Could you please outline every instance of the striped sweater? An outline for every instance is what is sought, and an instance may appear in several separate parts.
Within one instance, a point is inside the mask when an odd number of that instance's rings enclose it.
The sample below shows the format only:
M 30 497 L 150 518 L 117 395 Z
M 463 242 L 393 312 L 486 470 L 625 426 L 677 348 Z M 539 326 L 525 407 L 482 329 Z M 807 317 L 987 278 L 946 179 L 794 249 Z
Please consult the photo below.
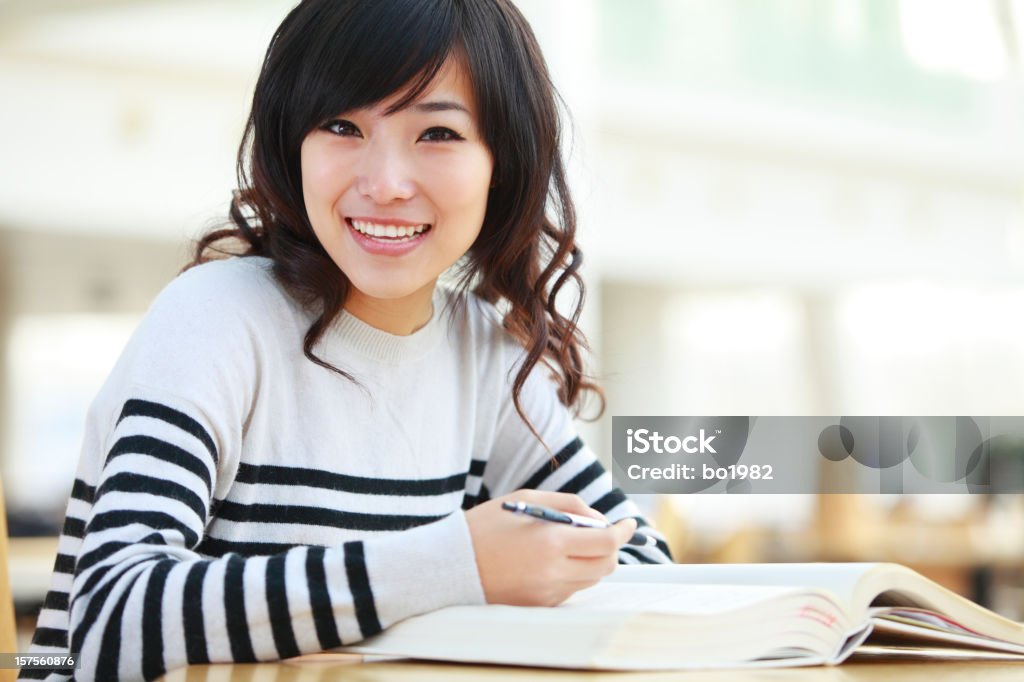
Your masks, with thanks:
M 497 311 L 474 296 L 436 288 L 431 322 L 408 337 L 389 335 L 343 312 L 314 349 L 318 356 L 353 375 L 354 382 L 314 364 L 303 356 L 302 339 L 314 315 L 294 302 L 271 276 L 269 259 L 248 257 L 213 262 L 189 270 L 170 283 L 151 306 L 89 410 L 81 457 L 59 544 L 53 579 L 33 638 L 32 653 L 76 652 L 82 661 L 75 680 L 148 680 L 187 663 L 274 660 L 353 643 L 407 617 L 449 605 L 482 603 L 484 599 L 464 511 L 489 498 L 521 488 L 571 491 L 613 520 L 639 514 L 575 433 L 572 421 L 541 365 L 530 375 L 521 395 L 522 406 L 551 452 L 537 441 L 511 404 L 511 382 L 525 351 L 502 329 Z M 655 536 L 657 547 L 621 549 L 621 563 L 670 561 L 663 538 L 640 519 L 641 531 Z M 67 679 L 62 671 L 24 671 L 21 678 Z

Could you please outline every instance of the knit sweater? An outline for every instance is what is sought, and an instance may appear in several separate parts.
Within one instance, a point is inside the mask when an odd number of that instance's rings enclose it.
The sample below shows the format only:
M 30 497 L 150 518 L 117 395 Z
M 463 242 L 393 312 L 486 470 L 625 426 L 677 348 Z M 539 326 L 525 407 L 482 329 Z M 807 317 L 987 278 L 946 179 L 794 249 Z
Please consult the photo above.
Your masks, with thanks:
M 75 680 L 148 680 L 187 663 L 274 660 L 353 643 L 405 618 L 450 605 L 483 603 L 484 597 L 464 512 L 482 501 L 523 487 L 574 492 L 611 520 L 634 516 L 657 546 L 622 548 L 620 563 L 671 561 L 662 537 L 646 523 L 577 435 L 543 363 L 530 372 L 520 403 L 550 451 L 536 439 L 513 406 L 510 387 L 526 351 L 503 330 L 497 310 L 476 297 L 435 287 L 431 321 L 408 337 L 388 334 L 343 311 L 313 350 L 319 357 L 350 374 L 354 381 L 315 364 L 303 355 L 302 340 L 315 315 L 295 302 L 274 279 L 269 259 L 249 257 L 206 263 L 173 279 L 152 305 L 89 409 L 80 462 L 60 539 L 53 579 L 33 638 L 33 654 L 76 652 L 82 661 Z M 23 670 L 22 678 L 67 679 L 60 671 Z

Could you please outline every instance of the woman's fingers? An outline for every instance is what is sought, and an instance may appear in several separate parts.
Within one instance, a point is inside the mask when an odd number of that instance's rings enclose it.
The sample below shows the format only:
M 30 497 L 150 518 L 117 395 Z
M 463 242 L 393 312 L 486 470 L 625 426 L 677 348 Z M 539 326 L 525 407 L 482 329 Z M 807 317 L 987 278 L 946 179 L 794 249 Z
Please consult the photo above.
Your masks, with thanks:
M 559 531 L 564 532 L 563 542 L 568 556 L 574 558 L 590 558 L 612 556 L 617 556 L 618 549 L 628 541 L 637 527 L 634 519 L 627 519 L 603 529 L 573 527 L 569 526 L 559 527 Z
M 520 500 L 529 504 L 545 506 L 565 512 L 585 516 L 604 521 L 608 520 L 604 515 L 588 506 L 579 496 L 571 493 L 523 489 L 506 496 L 510 499 Z
M 616 522 L 609 528 L 616 533 L 616 541 L 620 547 L 629 541 L 638 528 L 638 522 L 634 517 L 621 519 Z
M 520 501 L 604 520 L 603 516 L 592 510 L 575 494 L 534 491 L 518 491 L 484 503 L 466 511 L 466 519 L 474 549 L 481 581 L 487 602 L 526 605 L 553 605 L 565 600 L 575 591 L 594 584 L 613 570 L 617 562 L 618 548 L 627 541 L 635 528 L 633 519 L 605 528 L 587 528 L 530 518 L 504 511 L 501 506 L 504 501 Z

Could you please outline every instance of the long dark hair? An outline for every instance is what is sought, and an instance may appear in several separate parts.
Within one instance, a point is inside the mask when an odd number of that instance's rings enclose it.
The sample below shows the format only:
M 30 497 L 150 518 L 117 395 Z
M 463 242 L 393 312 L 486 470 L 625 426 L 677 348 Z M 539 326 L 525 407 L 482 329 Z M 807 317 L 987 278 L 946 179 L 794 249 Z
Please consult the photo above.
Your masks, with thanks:
M 398 92 L 405 93 L 391 108 L 394 112 L 410 104 L 427 86 L 449 57 L 461 58 L 469 71 L 483 137 L 494 159 L 493 183 L 481 232 L 459 265 L 458 285 L 502 309 L 504 327 L 527 351 L 513 383 L 512 397 L 518 413 L 536 435 L 520 404 L 520 392 L 538 361 L 548 366 L 557 382 L 559 400 L 579 413 L 587 392 L 594 394 L 603 413 L 604 392 L 585 372 L 583 353 L 588 347 L 578 325 L 585 289 L 579 271 L 583 254 L 575 243 L 576 217 L 560 152 L 560 128 L 557 98 L 538 44 L 527 22 L 510 0 L 304 0 L 290 12 L 277 30 L 266 53 L 238 157 L 239 189 L 230 205 L 231 226 L 213 230 L 197 241 L 190 267 L 225 256 L 264 256 L 272 259 L 274 276 L 297 301 L 319 313 L 304 337 L 304 354 L 313 362 L 352 379 L 349 374 L 317 357 L 311 349 L 342 310 L 350 284 L 317 240 L 307 217 L 302 192 L 299 149 L 307 133 L 340 112 L 373 105 Z M 570 282 L 576 294 L 568 316 L 559 311 L 556 300 Z

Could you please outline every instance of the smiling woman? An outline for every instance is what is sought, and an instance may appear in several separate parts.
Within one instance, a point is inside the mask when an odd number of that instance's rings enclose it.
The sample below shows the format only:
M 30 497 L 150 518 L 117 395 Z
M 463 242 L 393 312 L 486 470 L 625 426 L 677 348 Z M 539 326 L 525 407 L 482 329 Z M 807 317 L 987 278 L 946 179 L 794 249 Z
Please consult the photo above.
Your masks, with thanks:
M 463 60 L 451 56 L 424 91 L 405 107 L 396 107 L 407 93 L 400 92 L 372 106 L 342 113 L 311 132 L 301 144 L 302 191 L 310 224 L 320 244 L 351 283 L 344 309 L 373 326 L 397 334 L 407 334 L 423 326 L 431 316 L 431 297 L 438 277 L 468 251 L 481 231 L 494 162 L 478 128 L 475 101 Z
M 156 299 L 90 408 L 84 442 L 51 585 L 33 640 L 34 654 L 79 653 L 76 680 L 152 679 L 188 663 L 280 659 L 354 643 L 412 615 L 455 604 L 555 605 L 607 575 L 617 563 L 669 562 L 663 537 L 648 526 L 574 430 L 573 413 L 588 392 L 602 395 L 583 369 L 584 340 L 576 327 L 582 296 L 574 213 L 559 155 L 558 115 L 547 71 L 529 27 L 508 0 L 304 0 L 283 20 L 268 49 L 239 156 L 240 188 L 230 207 L 231 225 L 202 237 L 189 266 Z M 529 502 L 614 523 L 591 529 L 537 522 L 503 511 L 502 502 Z M 556 305 L 567 286 L 579 297 L 569 318 Z M 72 670 L 32 670 L 21 676 L 67 678 Z M 449 269 L 459 274 L 454 289 L 437 282 Z

